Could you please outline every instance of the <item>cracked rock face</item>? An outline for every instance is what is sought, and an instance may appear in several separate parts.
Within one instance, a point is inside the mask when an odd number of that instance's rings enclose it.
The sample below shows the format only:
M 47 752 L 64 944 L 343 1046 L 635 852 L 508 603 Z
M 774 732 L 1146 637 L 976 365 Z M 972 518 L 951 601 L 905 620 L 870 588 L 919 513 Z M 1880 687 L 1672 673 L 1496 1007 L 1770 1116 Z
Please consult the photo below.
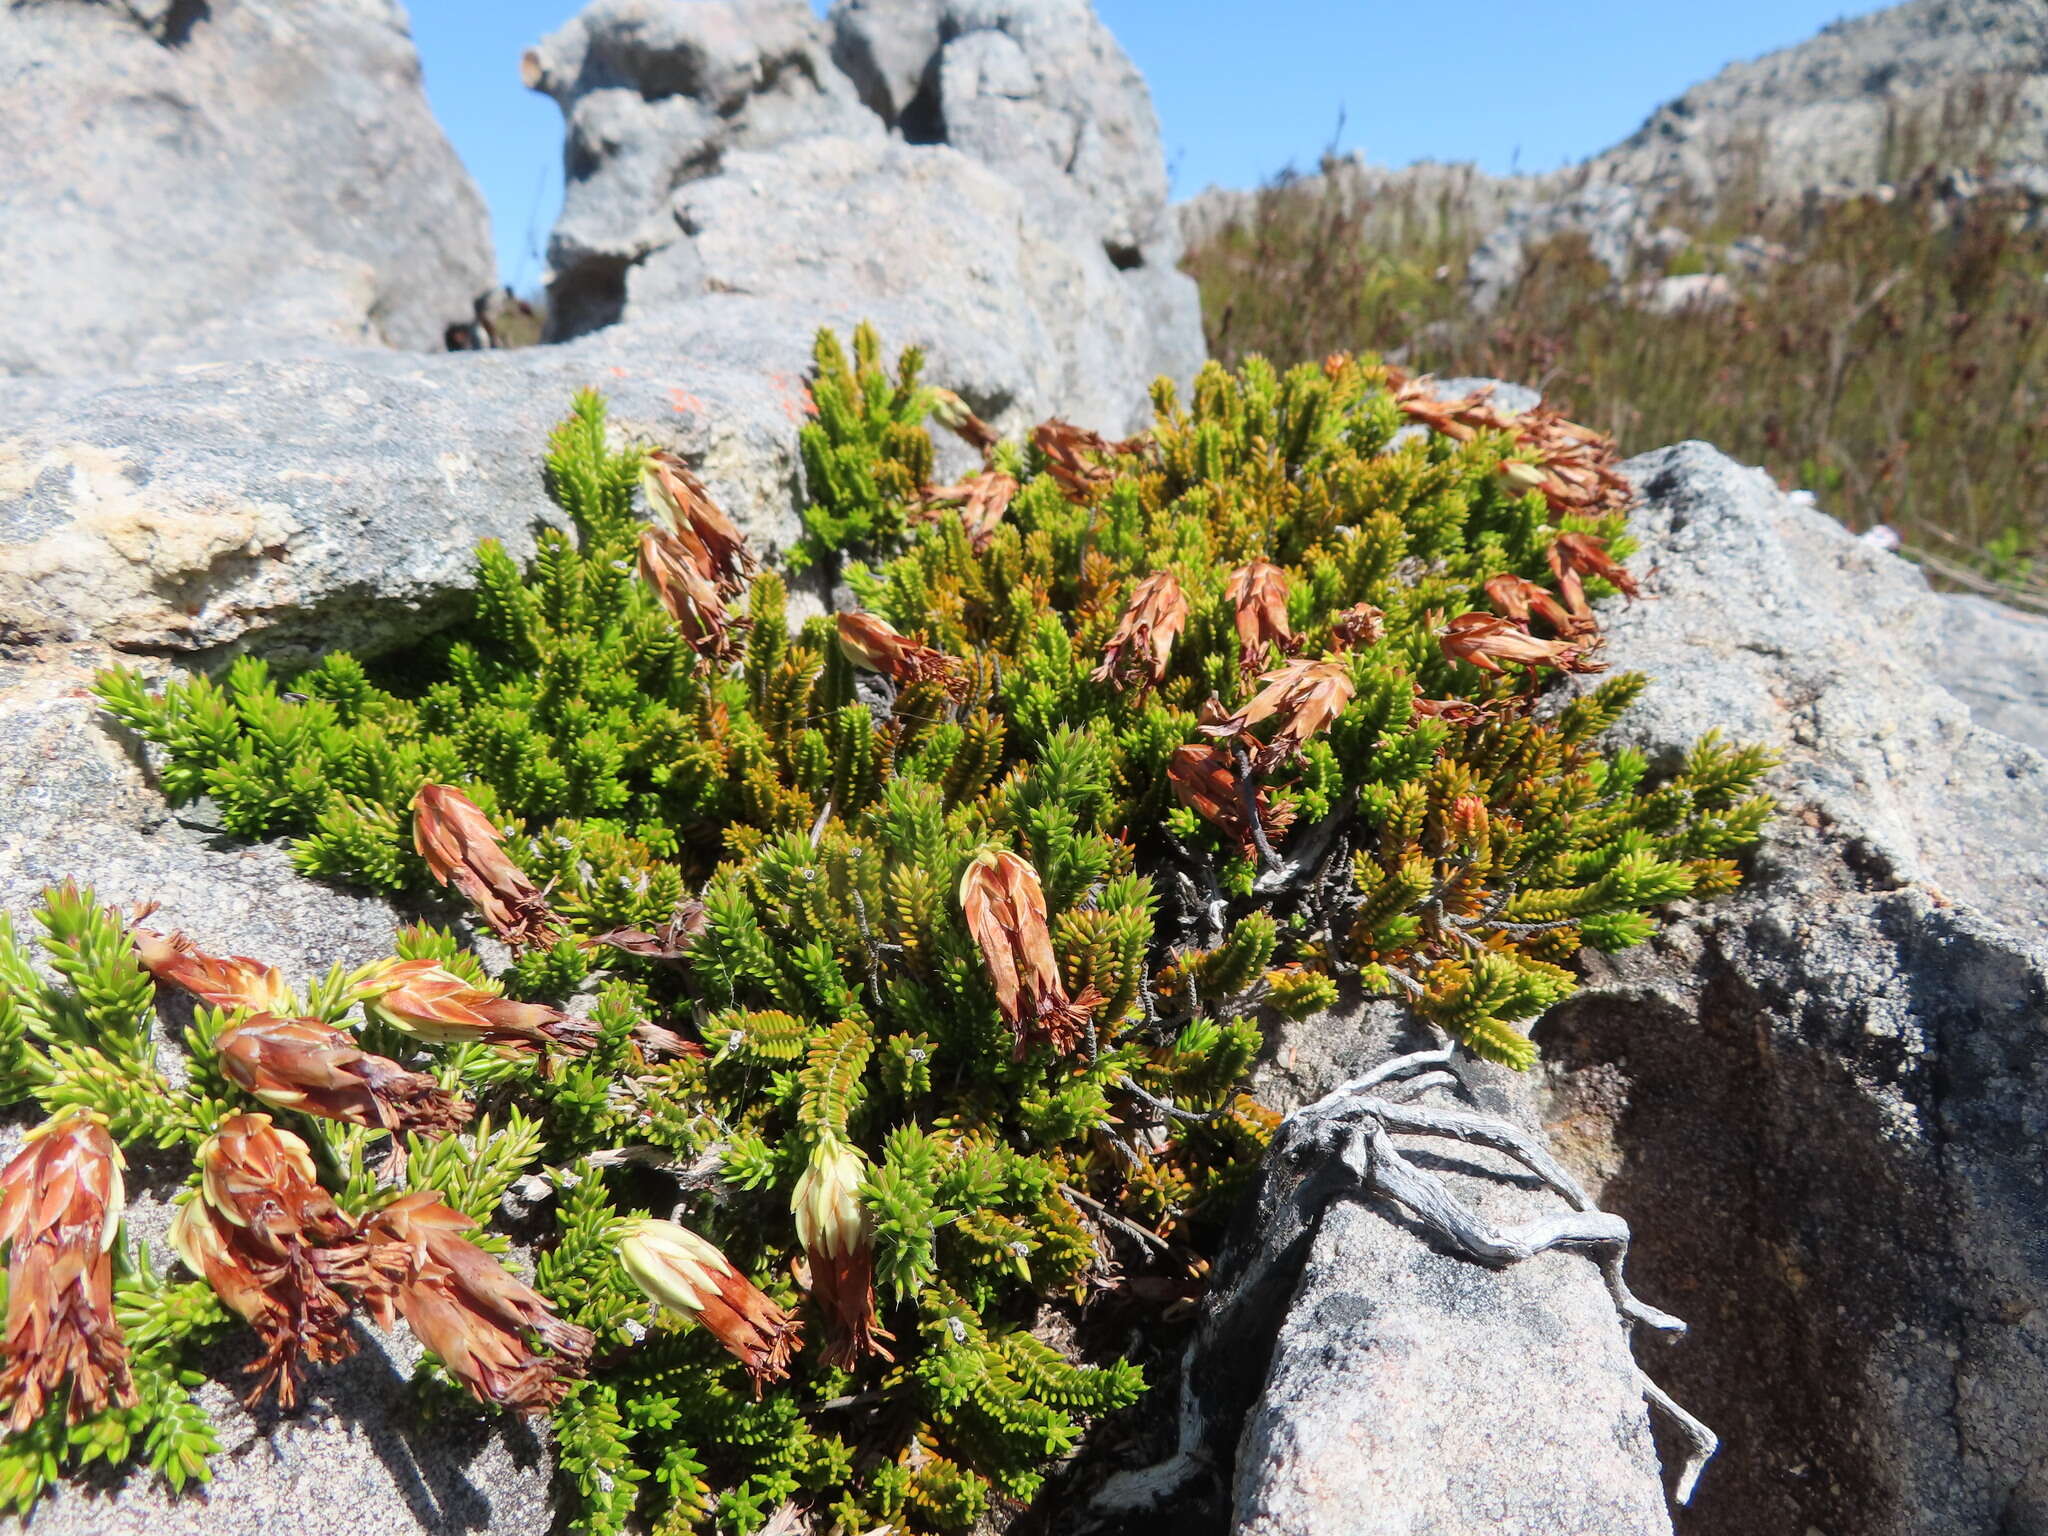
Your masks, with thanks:
M 484 203 L 429 112 L 403 10 L 391 0 L 41 0 L 0 7 L 0 280 L 9 319 L 0 333 L 0 375 L 82 375 L 213 356 L 283 355 L 317 341 L 420 351 L 440 348 L 445 325 L 471 318 L 473 301 L 496 281 Z

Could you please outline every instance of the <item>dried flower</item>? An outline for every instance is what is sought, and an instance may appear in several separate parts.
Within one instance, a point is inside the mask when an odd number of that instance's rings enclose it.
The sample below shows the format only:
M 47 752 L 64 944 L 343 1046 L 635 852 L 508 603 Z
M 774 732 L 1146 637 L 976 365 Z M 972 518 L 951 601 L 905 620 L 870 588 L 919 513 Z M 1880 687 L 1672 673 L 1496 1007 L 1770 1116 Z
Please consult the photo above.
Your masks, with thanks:
M 451 883 L 471 901 L 497 936 L 517 947 L 551 939 L 561 928 L 543 893 L 503 851 L 501 832 L 491 820 L 463 791 L 444 784 L 423 784 L 413 798 L 415 847 L 435 880 L 445 887 Z
M 748 1370 L 758 1394 L 763 1385 L 787 1377 L 788 1364 L 800 1340 L 799 1324 L 735 1269 L 720 1251 L 690 1230 L 670 1221 L 643 1218 L 626 1226 L 619 1252 L 629 1276 L 657 1303 L 701 1323 Z
M 1592 575 L 1607 580 L 1632 600 L 1640 595 L 1640 589 L 1634 578 L 1608 554 L 1604 541 L 1592 535 L 1581 533 L 1560 533 L 1552 543 L 1547 558 L 1568 606 L 1574 614 L 1584 613 L 1590 623 L 1591 616 L 1583 595 L 1582 577 Z
M 1240 672 L 1246 676 L 1257 672 L 1267 664 L 1269 646 L 1277 646 L 1284 655 L 1292 652 L 1296 645 L 1287 614 L 1287 586 L 1285 574 L 1277 567 L 1264 562 L 1253 562 L 1234 571 L 1226 587 L 1226 598 L 1235 606 L 1234 623 L 1240 642 Z
M 856 667 L 885 674 L 901 685 L 934 679 L 942 684 L 949 697 L 963 700 L 970 682 L 961 660 L 904 637 L 883 619 L 864 612 L 847 612 L 836 616 L 837 639 L 843 655 Z
M 97 1116 L 71 1108 L 30 1131 L 0 1175 L 0 1241 L 9 1245 L 7 1308 L 0 1399 L 9 1403 L 8 1428 L 22 1433 L 42 1414 L 48 1400 L 69 1376 L 68 1424 L 115 1404 L 134 1404 L 125 1340 L 113 1307 L 111 1252 L 125 1204 L 122 1156 Z
M 663 449 L 649 452 L 643 466 L 642 487 L 650 506 L 657 506 L 666 513 L 675 532 L 721 597 L 730 597 L 743 590 L 759 563 L 742 535 L 679 456 Z
M 1160 571 L 1139 583 L 1106 647 L 1102 661 L 1091 675 L 1094 681 L 1115 683 L 1119 688 L 1142 676 L 1156 687 L 1164 681 L 1173 644 L 1185 627 L 1189 611 L 1185 596 L 1171 572 Z
M 826 1317 L 828 1341 L 821 1357 L 826 1364 L 849 1370 L 867 1353 L 893 1358 L 876 1340 L 891 1337 L 877 1326 L 873 1280 L 873 1219 L 860 1200 L 859 1189 L 867 1170 L 860 1152 L 829 1135 L 819 1141 L 794 1192 L 793 1211 L 800 1241 L 809 1263 L 812 1295 Z
M 273 967 L 245 956 L 214 957 L 199 950 L 181 932 L 166 936 L 140 927 L 130 931 L 137 958 L 158 982 L 176 986 L 211 1006 L 231 1010 L 239 1008 L 271 1012 L 293 1012 L 296 1006 L 282 974 Z
M 1543 490 L 1554 483 L 1540 466 L 1519 460 L 1505 459 L 1498 464 L 1498 475 L 1518 494 Z
M 1568 639 L 1593 632 L 1594 626 L 1590 614 L 1576 615 L 1570 612 L 1545 588 L 1519 577 L 1504 574 L 1491 577 L 1484 585 L 1489 601 L 1502 616 L 1525 628 L 1533 616 L 1542 619 L 1558 637 Z
M 958 503 L 963 527 L 975 552 L 984 551 L 1020 486 L 1013 476 L 997 471 L 984 471 L 953 485 L 926 488 L 924 495 L 927 504 Z
M 1112 454 L 1119 445 L 1113 445 L 1096 433 L 1056 418 L 1039 424 L 1033 431 L 1033 443 L 1047 461 L 1047 470 L 1071 500 L 1085 501 L 1114 478 L 1114 472 L 1091 458 Z
M 638 570 L 669 613 L 686 643 L 699 655 L 715 661 L 728 661 L 737 653 L 736 621 L 728 612 L 714 580 L 699 557 L 699 551 L 668 527 L 650 526 L 642 530 L 638 546 Z
M 1604 666 L 1586 659 L 1579 644 L 1537 639 L 1507 620 L 1487 613 L 1469 612 L 1456 617 L 1440 632 L 1439 641 L 1444 656 L 1455 661 L 1464 661 L 1491 673 L 1503 673 L 1500 662 L 1506 661 L 1534 667 L 1547 665 L 1569 672 L 1599 672 Z
M 931 392 L 931 414 L 939 423 L 985 456 L 997 446 L 999 438 L 993 428 L 979 418 L 959 395 L 950 389 L 934 388 Z
M 531 1055 L 551 1045 L 570 1056 L 584 1054 L 595 1042 L 595 1031 L 585 1022 L 572 1019 L 545 1005 L 514 1001 L 476 987 L 429 959 L 385 961 L 364 980 L 366 1014 L 427 1043 L 440 1045 L 482 1042 L 508 1056 Z
M 703 902 L 692 899 L 679 902 L 667 921 L 654 931 L 623 927 L 615 928 L 592 936 L 585 941 L 586 946 L 607 945 L 627 953 L 660 960 L 678 960 L 684 957 L 704 931 L 707 923 L 707 913 Z
M 1351 649 L 1376 643 L 1384 636 L 1384 611 L 1366 602 L 1360 602 L 1336 615 L 1332 622 L 1333 644 L 1339 649 Z
M 249 1372 L 254 1381 L 246 1401 L 253 1404 L 273 1389 L 282 1408 L 293 1407 L 304 1362 L 329 1363 L 351 1356 L 358 1345 L 346 1325 L 351 1306 L 346 1292 L 374 1297 L 403 1274 L 402 1257 L 371 1248 L 319 1184 L 307 1144 L 262 1114 L 242 1114 L 226 1118 L 200 1150 L 201 1192 L 181 1205 L 170 1229 L 170 1242 L 185 1264 L 208 1282 L 220 1299 L 253 1327 L 266 1347 Z
M 223 1073 L 266 1104 L 393 1133 L 414 1132 L 433 1138 L 450 1133 L 469 1119 L 474 1106 L 442 1089 L 432 1077 L 408 1070 L 390 1059 L 360 1050 L 349 1033 L 312 1018 L 285 1018 L 261 1013 L 220 1033 L 216 1046 Z
M 1003 1015 L 1016 1033 L 1015 1054 L 1020 1060 L 1032 1043 L 1048 1043 L 1060 1055 L 1072 1053 L 1089 1025 L 1092 1009 L 1106 1001 L 1092 986 L 1070 1000 L 1058 968 L 1051 941 L 1044 898 L 1037 871 L 1026 861 L 1012 852 L 990 849 L 978 854 L 963 874 L 959 894 L 969 933 L 981 950 Z
M 1168 764 L 1168 780 L 1178 800 L 1233 839 L 1248 858 L 1256 851 L 1243 790 L 1229 755 L 1220 747 L 1203 742 L 1180 746 Z M 1271 805 L 1265 786 L 1255 789 L 1254 801 L 1260 828 L 1270 845 L 1280 840 L 1294 821 L 1294 809 L 1287 804 Z
M 1254 771 L 1263 772 L 1298 754 L 1304 743 L 1335 720 L 1353 697 L 1354 687 L 1347 666 L 1339 661 L 1295 660 L 1261 676 L 1266 686 L 1235 714 L 1219 724 L 1201 726 L 1205 734 L 1221 737 L 1235 736 L 1270 717 L 1280 722 L 1270 741 L 1253 756 Z
M 561 1401 L 569 1376 L 580 1375 L 594 1340 L 589 1331 L 556 1317 L 551 1303 L 464 1236 L 477 1226 L 471 1218 L 441 1202 L 438 1191 L 405 1194 L 372 1216 L 363 1229 L 370 1242 L 403 1254 L 406 1267 L 395 1288 L 376 1294 L 367 1305 L 388 1330 L 394 1313 L 402 1315 L 414 1334 L 478 1400 L 526 1413 L 539 1413 Z M 533 1334 L 554 1353 L 537 1355 L 527 1341 Z

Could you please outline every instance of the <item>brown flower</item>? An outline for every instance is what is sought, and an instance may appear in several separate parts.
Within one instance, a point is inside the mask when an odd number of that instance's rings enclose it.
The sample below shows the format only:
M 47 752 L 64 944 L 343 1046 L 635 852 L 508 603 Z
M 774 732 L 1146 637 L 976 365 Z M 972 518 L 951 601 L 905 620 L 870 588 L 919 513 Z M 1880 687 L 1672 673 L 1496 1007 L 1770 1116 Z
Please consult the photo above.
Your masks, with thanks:
M 642 530 L 638 546 L 638 570 L 673 619 L 685 642 L 699 655 L 714 661 L 729 661 L 737 652 L 736 619 L 728 612 L 715 581 L 700 556 L 701 546 L 665 527 L 650 526 Z
M 479 1401 L 534 1414 L 557 1404 L 567 1389 L 567 1378 L 581 1374 L 594 1340 L 589 1331 L 556 1317 L 552 1304 L 466 1237 L 478 1224 L 443 1203 L 437 1190 L 406 1194 L 371 1217 L 362 1230 L 371 1242 L 404 1256 L 405 1269 L 395 1288 L 377 1293 L 366 1303 L 387 1330 L 395 1314 L 402 1315 L 414 1334 Z M 536 1354 L 527 1339 L 531 1333 L 554 1353 Z
M 454 884 L 476 907 L 493 931 L 515 947 L 551 940 L 561 929 L 543 893 L 503 851 L 501 833 L 488 816 L 460 790 L 446 785 L 426 783 L 413 799 L 415 847 L 435 880 L 443 886 Z
M 1607 580 L 1632 600 L 1640 595 L 1640 588 L 1632 576 L 1607 553 L 1605 542 L 1594 536 L 1581 533 L 1562 533 L 1557 536 L 1547 553 L 1548 563 L 1557 580 L 1567 608 L 1575 615 L 1582 615 L 1586 624 L 1591 628 L 1593 619 L 1584 595 L 1582 578 L 1590 574 Z
M 924 495 L 927 504 L 958 504 L 964 529 L 974 550 L 980 552 L 986 548 L 1019 488 L 1013 476 L 997 471 L 984 471 L 953 485 L 926 488 Z
M 956 658 L 904 637 L 880 617 L 862 612 L 847 612 L 836 615 L 837 640 L 843 654 L 853 666 L 887 675 L 902 685 L 934 679 L 942 684 L 949 697 L 962 701 L 970 684 L 965 666 Z
M 1070 500 L 1085 501 L 1114 479 L 1114 472 L 1094 459 L 1114 453 L 1118 447 L 1096 433 L 1056 418 L 1039 424 L 1033 431 L 1033 443 L 1047 461 L 1047 469 Z
M 1484 585 L 1488 600 L 1501 615 L 1525 628 L 1533 617 L 1541 619 L 1559 637 L 1568 639 L 1592 632 L 1593 627 L 1590 615 L 1579 616 L 1567 611 L 1548 590 L 1517 576 L 1502 574 L 1490 578 Z
M 365 982 L 365 1013 L 429 1044 L 448 1045 L 481 1042 L 507 1056 L 532 1055 L 551 1045 L 572 1056 L 585 1053 L 596 1040 L 591 1026 L 544 1005 L 518 1002 L 476 987 L 429 959 L 385 961 Z
M 1384 636 L 1384 611 L 1368 603 L 1360 602 L 1336 615 L 1332 623 L 1332 643 L 1339 649 L 1352 649 L 1376 643 Z
M 649 503 L 666 512 L 674 531 L 720 596 L 729 598 L 744 589 L 759 562 L 738 530 L 679 456 L 665 450 L 652 450 L 646 458 L 641 482 Z
M 295 1005 L 283 975 L 273 967 L 244 956 L 215 957 L 200 951 L 181 932 L 167 936 L 139 927 L 131 930 L 131 939 L 138 959 L 158 982 L 178 987 L 211 1006 L 230 1010 L 242 1008 L 258 1011 L 294 1011 Z
M 706 909 L 701 901 L 691 899 L 679 903 L 667 921 L 654 931 L 625 927 L 613 928 L 584 940 L 586 946 L 606 945 L 634 955 L 661 960 L 678 960 L 684 957 L 704 931 L 707 923 Z
M 939 423 L 986 457 L 998 445 L 999 437 L 993 428 L 979 418 L 959 395 L 950 389 L 934 388 L 931 392 L 931 414 Z
M 1168 765 L 1168 780 L 1178 800 L 1234 840 L 1242 853 L 1249 857 L 1257 851 L 1242 789 L 1229 755 L 1220 746 L 1194 742 L 1178 749 Z M 1254 800 L 1261 829 L 1271 846 L 1283 837 L 1295 817 L 1291 805 L 1270 806 L 1266 788 L 1257 787 Z
M 627 1273 L 655 1302 L 700 1323 L 745 1367 L 754 1382 L 757 1396 L 765 1384 L 786 1378 L 790 1359 L 800 1341 L 799 1324 L 735 1269 L 720 1251 L 689 1229 L 669 1221 L 642 1218 L 627 1225 L 618 1250 Z
M 1221 723 L 1201 726 L 1206 734 L 1219 737 L 1237 736 L 1268 718 L 1279 721 L 1271 740 L 1256 753 L 1252 760 L 1255 771 L 1264 772 L 1299 753 L 1304 743 L 1335 720 L 1353 697 L 1354 687 L 1347 666 L 1339 660 L 1310 661 L 1297 659 L 1261 676 L 1266 686 L 1236 713 Z
M 812 1295 L 826 1317 L 829 1338 L 821 1357 L 826 1364 L 849 1370 L 866 1354 L 894 1358 L 877 1340 L 892 1337 L 877 1324 L 873 1283 L 873 1221 L 858 1195 L 867 1168 L 860 1152 L 829 1135 L 819 1141 L 795 1189 L 792 1205 L 800 1242 L 808 1259 Z
M 1105 649 L 1103 660 L 1091 675 L 1096 682 L 1111 682 L 1120 688 L 1143 676 L 1156 687 L 1164 681 L 1173 644 L 1185 627 L 1188 615 L 1187 600 L 1171 572 L 1160 571 L 1139 583 Z
M 394 1140 L 406 1130 L 434 1138 L 453 1131 L 470 1118 L 473 1106 L 441 1089 L 432 1077 L 410 1071 L 387 1058 L 361 1051 L 348 1033 L 311 1018 L 285 1018 L 261 1013 L 222 1032 L 216 1046 L 224 1074 L 266 1104 L 393 1133 Z
M 1068 997 L 1052 947 L 1043 892 L 1037 873 L 1028 862 L 1011 852 L 990 849 L 969 862 L 958 892 L 969 932 L 981 950 L 1002 1012 L 1016 1034 L 1015 1054 L 1020 1060 L 1032 1043 L 1048 1043 L 1061 1055 L 1070 1054 L 1082 1040 L 1093 1009 L 1106 1001 L 1092 986 L 1072 1000 Z
M 16 1434 L 30 1427 L 68 1376 L 70 1385 L 65 1418 L 71 1424 L 114 1403 L 127 1407 L 135 1402 L 124 1337 L 113 1310 L 111 1252 L 125 1204 L 122 1157 L 100 1120 L 82 1110 L 71 1108 L 30 1131 L 0 1175 L 0 1241 L 9 1245 L 7 1308 L 0 1399 L 9 1403 L 7 1427 Z
M 1455 617 L 1438 637 L 1443 654 L 1454 661 L 1464 661 L 1491 673 L 1503 673 L 1502 661 L 1518 663 L 1531 667 L 1550 666 L 1569 672 L 1599 672 L 1604 665 L 1585 659 L 1581 645 L 1538 639 L 1507 620 L 1487 613 L 1469 612 Z
M 1296 645 L 1287 614 L 1287 581 L 1281 569 L 1263 562 L 1254 562 L 1235 570 L 1228 582 L 1225 595 L 1235 608 L 1234 623 L 1240 642 L 1240 673 L 1249 676 L 1267 665 L 1269 646 L 1277 646 L 1284 655 L 1292 652 Z
M 254 1381 L 246 1401 L 252 1405 L 274 1389 L 280 1407 L 293 1407 L 304 1362 L 329 1363 L 351 1356 L 358 1346 L 348 1327 L 349 1293 L 373 1298 L 403 1274 L 402 1257 L 372 1248 L 319 1184 L 307 1144 L 262 1114 L 243 1114 L 226 1118 L 198 1153 L 202 1190 L 178 1208 L 169 1239 L 185 1265 L 207 1281 L 221 1301 L 250 1324 L 266 1347 L 249 1372 Z

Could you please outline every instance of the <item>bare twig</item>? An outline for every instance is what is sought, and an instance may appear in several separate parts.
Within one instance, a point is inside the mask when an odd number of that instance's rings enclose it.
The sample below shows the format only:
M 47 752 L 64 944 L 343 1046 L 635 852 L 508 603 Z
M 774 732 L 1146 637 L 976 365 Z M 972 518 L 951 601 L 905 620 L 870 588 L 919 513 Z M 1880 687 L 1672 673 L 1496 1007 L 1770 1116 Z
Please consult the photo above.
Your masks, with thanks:
M 1058 1187 L 1062 1195 L 1093 1213 L 1098 1220 L 1164 1255 L 1171 1254 L 1170 1246 L 1157 1234 L 1121 1216 L 1100 1202 L 1075 1188 L 1063 1184 Z

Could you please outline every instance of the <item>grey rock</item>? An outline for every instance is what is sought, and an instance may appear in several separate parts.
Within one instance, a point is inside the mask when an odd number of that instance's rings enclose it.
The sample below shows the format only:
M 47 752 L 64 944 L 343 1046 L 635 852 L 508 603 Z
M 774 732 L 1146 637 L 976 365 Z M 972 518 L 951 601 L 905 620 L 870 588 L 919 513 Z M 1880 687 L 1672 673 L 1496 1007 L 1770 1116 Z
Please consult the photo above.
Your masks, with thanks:
M 315 1536 L 387 1536 L 391 1532 L 530 1534 L 549 1526 L 551 1459 L 534 1432 L 463 1407 L 429 1420 L 408 1384 L 421 1351 L 408 1334 L 361 1329 L 362 1351 L 348 1363 L 311 1373 L 304 1409 L 292 1418 L 248 1414 L 236 1401 L 236 1380 L 254 1356 L 253 1336 L 236 1332 L 209 1352 L 203 1400 L 223 1447 L 211 1485 L 178 1498 L 146 1469 L 70 1482 L 49 1494 L 27 1527 L 40 1536 L 270 1536 L 283 1526 Z M 57 649 L 0 664 L 0 906 L 19 938 L 32 944 L 36 900 L 44 887 L 74 878 L 110 905 L 159 901 L 156 924 L 184 930 L 210 951 L 253 954 L 277 965 L 296 983 L 389 954 L 395 926 L 411 917 L 380 898 L 299 879 L 281 845 L 249 846 L 208 829 L 203 805 L 171 812 L 146 776 L 137 744 L 107 722 L 85 691 L 105 652 Z M 157 1266 L 167 1262 L 168 1199 L 182 1186 L 186 1170 L 173 1158 L 139 1153 L 130 1159 L 128 1234 L 149 1243 Z M 189 1020 L 183 1003 L 167 998 L 162 1005 L 165 1036 Z M 0 1131 L 10 1150 L 22 1117 Z
M 1187 380 L 1203 358 L 1197 294 L 1178 261 L 1156 123 L 1144 85 L 1085 0 L 1041 0 L 997 9 L 900 1 L 841 9 L 827 33 L 798 0 L 684 6 L 657 0 L 602 0 L 528 55 L 527 78 L 561 104 L 569 127 L 567 204 L 551 244 L 552 334 L 568 337 L 623 321 L 698 324 L 680 312 L 709 297 L 731 294 L 777 306 L 914 300 L 949 317 L 951 354 L 978 353 L 983 378 L 960 392 L 1007 427 L 1057 411 L 1119 433 L 1144 419 L 1146 390 L 1159 374 Z M 889 82 L 912 52 L 925 106 L 914 113 Z
M 391 0 L 132 0 L 125 4 L 47 0 L 0 9 L 0 240 L 0 285 L 10 318 L 0 338 L 0 374 L 95 374 L 160 360 L 287 353 L 313 340 L 422 350 L 440 347 L 445 325 L 467 319 L 495 273 L 484 204 L 428 111 L 404 12 Z
M 1590 986 L 1542 1024 L 1553 1141 L 1636 1231 L 1633 1283 L 1694 1325 L 1656 1375 L 1724 1437 L 1684 1526 L 1704 1534 L 1813 1529 L 1893 1536 L 2037 1530 L 2048 1427 L 2048 1246 L 2044 1246 L 2048 1007 L 2048 760 L 1986 725 L 1985 710 L 1954 692 L 1947 662 L 1957 600 L 1930 593 L 1914 568 L 1867 545 L 1702 444 L 1684 444 L 1628 463 L 1647 500 L 1634 525 L 1647 550 L 1644 602 L 1608 614 L 1610 659 L 1655 679 L 1617 732 L 1665 762 L 1708 728 L 1782 754 L 1771 787 L 1783 805 L 1742 893 L 1686 913 L 1650 946 L 1590 963 Z
M 1497 307 L 1521 279 L 1530 250 L 1568 233 L 1583 238 L 1589 254 L 1618 280 L 1629 276 L 1635 248 L 1649 233 L 1648 215 L 1634 189 L 1623 185 L 1593 183 L 1579 186 L 1553 199 L 1517 205 L 1475 248 L 1467 264 L 1467 292 L 1475 306 L 1485 311 Z
M 1647 195 L 1683 195 L 1711 200 L 1739 179 L 1766 197 L 1796 197 L 1807 189 L 1862 190 L 1918 172 L 1924 163 L 1963 167 L 1985 161 L 1995 170 L 2048 163 L 2048 5 L 2041 0 L 1912 0 L 1906 3 L 1834 23 L 1804 43 L 1728 67 L 1657 110 L 1633 136 L 1588 163 L 1596 178 L 1630 185 Z M 1958 132 L 1953 115 L 1977 92 L 1995 109 L 1974 133 Z M 1906 145 L 1918 146 L 1913 163 L 1899 158 Z
M 1449 1253 L 1395 1204 L 1364 1194 L 1313 1111 L 1285 1120 L 1220 1257 L 1182 1383 L 1181 1459 L 1105 1484 L 1096 1505 L 1131 1514 L 1170 1482 L 1179 1491 L 1172 1518 L 1196 1519 L 1207 1487 L 1209 1518 L 1229 1508 L 1233 1529 L 1262 1536 L 1301 1532 L 1387 1533 L 1480 1531 L 1666 1533 L 1671 1530 L 1640 1378 L 1598 1267 L 1583 1255 L 1553 1251 L 1496 1271 Z M 1426 1039 L 1387 1004 L 1351 1004 L 1316 1020 L 1276 1024 L 1255 1087 L 1263 1102 L 1289 1110 Z M 1506 1226 L 1559 1210 L 1558 1202 L 1506 1158 L 1436 1139 L 1400 1136 L 1395 1143 L 1488 1221 Z M 1459 1068 L 1471 1106 L 1532 1131 L 1539 1125 L 1536 1084 L 1483 1064 Z
M 815 133 L 880 137 L 881 127 L 828 57 L 824 27 L 801 0 L 716 0 L 689 5 L 665 0 L 600 0 L 528 52 L 522 67 L 528 85 L 553 97 L 565 116 L 565 201 L 549 244 L 552 335 L 567 338 L 615 321 L 622 314 L 624 273 L 651 253 L 684 240 L 670 198 L 685 183 L 718 173 L 729 150 L 767 148 Z
M 1944 598 L 1945 613 L 1928 655 L 1931 667 L 1947 689 L 1966 704 L 1976 723 L 2048 755 L 2048 618 L 2019 611 L 1982 596 L 1952 593 Z
M 796 422 L 801 419 L 803 340 L 744 352 L 736 337 L 688 351 L 646 334 L 585 346 L 411 357 L 382 351 L 315 351 L 294 360 L 217 363 L 115 381 L 0 381 L 0 632 L 47 641 L 96 640 L 131 652 L 215 656 L 253 647 L 291 663 L 331 647 L 390 650 L 450 621 L 471 578 L 475 542 L 493 536 L 524 556 L 539 526 L 560 519 L 539 477 L 548 432 L 580 387 L 601 387 L 611 399 L 620 435 L 701 456 L 715 492 L 766 548 L 785 546 L 795 534 Z

